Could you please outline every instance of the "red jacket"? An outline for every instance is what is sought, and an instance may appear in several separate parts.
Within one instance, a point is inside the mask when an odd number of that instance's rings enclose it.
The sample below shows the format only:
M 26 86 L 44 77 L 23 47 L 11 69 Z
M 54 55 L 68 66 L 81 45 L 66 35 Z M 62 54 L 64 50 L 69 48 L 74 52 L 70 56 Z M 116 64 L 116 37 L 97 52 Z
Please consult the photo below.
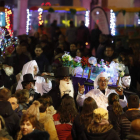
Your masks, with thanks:
M 57 132 L 59 140 L 72 140 L 71 130 L 72 128 L 72 123 L 71 122 L 67 123 L 60 124 L 62 123 L 60 122 L 59 121 L 60 116 L 57 112 L 57 114 L 53 115 L 55 127 L 56 127 Z

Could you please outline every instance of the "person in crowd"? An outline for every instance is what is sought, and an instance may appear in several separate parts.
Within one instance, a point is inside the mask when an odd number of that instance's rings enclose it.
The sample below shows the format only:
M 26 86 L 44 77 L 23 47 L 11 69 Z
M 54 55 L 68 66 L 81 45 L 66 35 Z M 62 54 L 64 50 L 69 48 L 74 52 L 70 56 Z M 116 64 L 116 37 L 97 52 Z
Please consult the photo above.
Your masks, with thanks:
M 112 123 L 111 125 L 108 121 L 108 111 L 106 109 L 100 108 L 98 108 L 94 110 L 93 113 L 93 119 L 89 125 L 88 124 L 87 130 L 87 134 L 86 132 L 87 138 L 87 140 L 100 140 L 98 139 L 103 140 L 120 140 L 119 136 L 117 134 L 113 128 Z
M 25 74 L 24 76 L 23 74 L 23 79 L 22 83 L 23 89 L 25 89 L 29 91 L 29 98 L 33 100 L 30 100 L 30 104 L 35 100 L 39 99 L 41 96 L 41 94 L 40 93 L 36 93 L 35 90 L 35 86 L 34 88 L 36 80 L 34 80 L 32 74 Z
M 39 101 L 41 105 L 39 108 L 40 113 L 39 122 L 43 124 L 44 126 L 45 131 L 47 131 L 50 135 L 50 140 L 58 140 L 58 138 L 56 130 L 54 123 L 52 119 L 52 116 L 51 115 L 47 115 L 47 111 L 50 111 L 46 109 L 49 108 L 47 100 L 45 98 L 41 98 L 37 101 Z
M 83 50 L 81 49 L 77 49 L 76 53 L 76 57 L 77 56 L 82 58 L 83 54 Z
M 5 61 L 3 65 L 3 69 L 1 69 L 1 79 L 4 83 L 4 86 L 9 89 L 11 89 L 12 85 L 16 83 L 17 81 L 16 82 L 16 77 L 14 73 L 14 68 L 12 66 L 13 62 L 12 58 L 8 57 L 5 59 Z
M 89 29 L 85 26 L 85 22 L 83 21 L 81 21 L 80 27 L 77 28 L 76 34 L 77 38 L 76 37 L 76 42 L 80 42 L 81 43 L 83 47 L 85 47 L 85 43 L 88 42 L 89 42 L 90 38 L 89 40 L 90 36 Z
M 123 114 L 119 116 L 118 121 L 116 124 L 117 124 L 117 129 L 118 127 L 117 131 L 121 139 L 125 139 L 126 137 L 130 132 L 130 124 L 133 120 L 138 119 L 140 118 L 139 102 L 139 97 L 136 95 L 130 95 L 128 99 L 128 110 Z
M 71 19 L 70 23 L 70 27 L 66 29 L 66 36 L 69 44 L 71 44 L 75 42 L 76 40 L 76 30 L 77 30 L 74 25 L 74 23 Z
M 107 108 L 109 116 L 109 122 L 112 124 L 114 129 L 117 130 L 116 120 L 117 120 L 119 115 L 123 114 L 123 110 L 119 102 L 119 96 L 115 93 L 111 93 L 108 97 L 108 102 L 109 106 Z
M 89 97 L 85 99 L 83 105 L 82 111 L 81 112 L 79 116 L 78 114 L 74 120 L 72 128 L 72 134 L 73 140 L 86 140 L 86 136 L 84 131 L 86 130 L 88 126 L 91 122 L 93 118 L 93 111 L 98 108 L 96 103 L 94 99 L 91 97 Z
M 121 105 L 123 108 L 126 107 L 127 103 L 126 97 L 123 94 L 123 90 L 121 87 L 119 91 L 118 89 L 114 90 L 108 89 L 108 78 L 107 73 L 103 72 L 99 74 L 96 78 L 94 82 L 94 89 L 90 90 L 87 94 L 84 94 L 85 89 L 84 86 L 85 85 L 81 85 L 78 83 L 79 88 L 79 92 L 77 96 L 77 102 L 79 106 L 82 106 L 83 104 L 84 99 L 88 97 L 92 97 L 96 102 L 99 108 L 100 107 L 106 109 L 107 109 L 108 101 L 107 96 L 108 98 L 109 94 L 114 92 L 115 93 L 119 95 L 120 100 L 119 100 Z
M 19 117 L 20 119 L 22 115 L 22 107 L 23 106 L 19 105 L 18 97 L 17 99 L 16 95 L 13 94 L 8 100 L 9 101 L 11 105 L 13 110 L 16 112 Z
M 109 45 L 108 44 L 105 48 L 104 54 L 101 58 L 102 60 L 103 58 L 106 63 L 106 61 L 110 63 L 112 60 L 113 62 L 113 60 L 115 56 L 115 54 L 113 46 Z
M 19 102 L 20 111 L 21 109 L 23 113 L 23 110 L 27 110 L 29 108 L 30 104 L 29 103 L 31 99 L 32 101 L 32 97 L 30 100 L 29 95 L 29 91 L 26 89 L 22 89 L 24 90 L 20 90 L 16 91 L 15 95 Z
M 115 52 L 119 54 L 123 52 L 126 52 L 126 49 L 124 47 L 121 39 L 117 39 L 115 44 L 116 44 L 115 48 Z
M 24 65 L 22 70 L 22 74 L 19 81 L 16 89 L 23 89 L 22 84 L 21 84 L 23 80 L 23 77 L 24 75 L 30 73 L 28 74 L 32 74 L 34 80 L 36 80 L 35 85 L 35 92 L 40 93 L 42 95 L 44 93 L 46 93 L 50 91 L 52 87 L 52 85 L 51 81 L 50 81 L 46 79 L 46 82 L 45 79 L 43 77 L 37 76 L 36 76 L 39 71 L 38 65 L 37 64 L 35 60 L 31 60 L 33 61 L 30 61 Z
M 28 53 L 28 44 L 24 42 L 22 43 L 21 44 L 22 53 L 28 56 L 29 59 L 32 60 L 32 56 L 31 55 L 29 51 Z
M 51 96 L 53 101 L 53 105 L 56 110 L 57 110 L 61 102 L 61 97 L 62 99 L 63 95 L 68 94 L 72 97 L 74 97 L 74 90 L 72 82 L 72 80 L 70 80 L 69 68 L 67 67 L 62 67 L 58 68 L 55 72 L 55 77 L 58 79 L 56 80 L 57 84 L 55 88 L 53 88 L 50 92 L 46 93 Z
M 131 122 L 130 134 L 127 136 L 126 140 L 140 140 L 140 119 L 136 119 Z
M 76 55 L 77 48 L 76 44 L 72 43 L 71 45 L 70 43 L 70 54 L 74 59 Z
M 71 96 L 67 95 L 64 95 L 62 99 L 61 103 L 57 112 L 53 117 L 54 117 L 54 122 L 57 132 L 59 140 L 63 140 L 65 139 L 72 140 L 71 130 L 72 128 L 73 121 L 77 114 L 77 111 L 74 100 Z
M 2 116 L 0 116 L 0 140 L 2 140 L 1 137 L 6 138 L 9 140 L 13 140 L 13 139 L 9 134 L 6 129 L 5 121 L 4 120 Z
M 7 130 L 12 137 L 14 138 L 16 134 L 19 129 L 19 122 L 20 120 L 18 116 L 13 110 L 10 103 L 8 101 L 9 97 L 10 99 L 11 94 L 10 90 L 6 89 L 8 88 L 4 88 L 0 90 L 0 115 L 4 118 Z
M 124 52 L 121 52 L 119 55 L 119 59 L 120 63 L 121 63 L 127 66 L 129 65 L 129 61 L 127 56 L 128 54 Z
M 114 61 L 116 63 L 120 63 L 119 60 L 119 56 L 117 55 L 115 55 L 112 61 Z
M 21 72 L 23 65 L 30 61 L 29 57 L 26 55 L 22 53 L 22 50 L 21 45 L 17 45 L 16 49 L 16 53 L 14 57 L 13 55 L 13 62 L 14 74 L 16 75 Z
M 18 134 L 17 136 L 17 140 L 40 140 L 38 139 L 43 140 L 49 140 L 49 134 L 45 131 L 44 130 L 42 123 L 41 125 L 40 123 L 37 119 L 36 116 L 29 114 L 25 114 L 27 113 L 23 114 L 23 117 L 22 115 L 20 126 L 21 130 Z
M 99 45 L 96 52 L 96 56 L 97 58 L 101 58 L 101 56 L 103 56 L 106 44 L 107 44 L 108 40 L 108 39 L 107 35 L 101 34 L 100 33 L 99 42 L 100 44 Z
M 49 62 L 45 55 L 43 54 L 43 50 L 41 46 L 38 44 L 37 46 L 36 44 L 35 53 L 36 57 L 33 59 L 36 60 L 37 63 L 39 68 L 41 74 L 44 70 L 44 67 L 47 65 L 49 65 Z
M 54 51 L 54 55 L 52 65 L 57 67 L 60 66 L 61 66 L 60 58 L 61 58 L 64 53 L 64 51 L 60 48 L 56 48 Z
M 91 30 L 91 36 L 90 37 L 91 43 L 90 47 L 91 45 L 90 49 L 93 50 L 91 49 L 95 48 L 95 53 L 97 50 L 98 45 L 99 47 L 99 38 L 101 33 L 102 33 L 99 28 L 97 24 L 95 24 L 94 29 Z

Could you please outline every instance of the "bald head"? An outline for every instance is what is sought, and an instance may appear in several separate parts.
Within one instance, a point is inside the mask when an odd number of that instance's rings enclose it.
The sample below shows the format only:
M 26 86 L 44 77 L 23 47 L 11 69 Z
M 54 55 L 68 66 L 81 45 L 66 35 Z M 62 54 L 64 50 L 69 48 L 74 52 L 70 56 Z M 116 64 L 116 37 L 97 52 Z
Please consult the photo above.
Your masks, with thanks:
M 131 133 L 140 135 L 140 119 L 137 119 L 133 121 L 131 123 Z

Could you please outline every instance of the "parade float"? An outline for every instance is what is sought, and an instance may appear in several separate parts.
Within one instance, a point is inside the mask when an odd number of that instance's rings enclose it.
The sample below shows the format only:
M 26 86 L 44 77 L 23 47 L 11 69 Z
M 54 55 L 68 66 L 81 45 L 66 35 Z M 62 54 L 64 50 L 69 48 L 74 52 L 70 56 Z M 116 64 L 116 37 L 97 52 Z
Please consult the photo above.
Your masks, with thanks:
M 65 53 L 62 57 L 61 62 L 62 60 L 62 65 L 65 67 L 69 67 L 70 73 L 73 77 L 77 77 L 82 78 L 89 79 L 94 82 L 97 76 L 102 72 L 106 72 L 108 74 L 109 80 L 109 85 L 118 85 L 119 79 L 119 78 L 124 76 L 125 72 L 124 74 L 125 69 L 125 65 L 117 63 L 116 64 L 113 60 L 111 63 L 106 62 L 105 63 L 103 59 L 98 63 L 97 64 L 97 59 L 94 57 L 89 57 L 91 58 L 85 57 L 83 57 L 81 58 L 77 56 L 74 58 L 71 57 L 69 53 Z

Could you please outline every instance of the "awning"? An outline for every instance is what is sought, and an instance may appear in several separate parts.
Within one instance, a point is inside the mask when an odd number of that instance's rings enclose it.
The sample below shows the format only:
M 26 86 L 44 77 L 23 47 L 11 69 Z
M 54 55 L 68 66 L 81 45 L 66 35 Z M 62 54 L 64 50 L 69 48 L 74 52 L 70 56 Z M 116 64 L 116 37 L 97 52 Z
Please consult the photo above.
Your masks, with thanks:
M 112 7 L 108 7 L 108 8 L 113 10 L 115 12 L 123 11 L 128 12 L 140 12 L 140 8 L 138 7 L 126 8 L 122 8 Z
M 69 11 L 71 10 L 69 9 L 75 9 L 77 11 L 87 11 L 87 9 L 83 7 L 79 7 L 67 6 L 36 6 L 32 7 L 29 9 L 34 11 L 40 9 L 38 8 L 42 8 L 44 10 L 49 10 L 51 8 L 55 10 Z

